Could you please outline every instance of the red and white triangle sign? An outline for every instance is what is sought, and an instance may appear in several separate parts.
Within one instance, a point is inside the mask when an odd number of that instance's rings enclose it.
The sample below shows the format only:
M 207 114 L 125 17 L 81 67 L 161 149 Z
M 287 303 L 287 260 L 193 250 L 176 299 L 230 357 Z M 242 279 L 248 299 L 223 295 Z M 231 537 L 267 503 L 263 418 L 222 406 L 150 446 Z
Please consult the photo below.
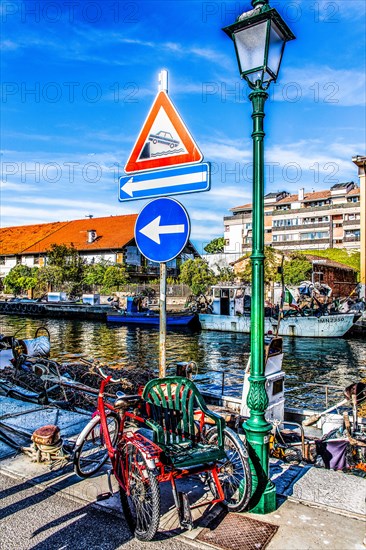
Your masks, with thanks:
M 157 96 L 144 124 L 124 169 L 126 173 L 131 173 L 186 164 L 202 162 L 203 156 L 173 104 L 165 91 L 160 91 Z

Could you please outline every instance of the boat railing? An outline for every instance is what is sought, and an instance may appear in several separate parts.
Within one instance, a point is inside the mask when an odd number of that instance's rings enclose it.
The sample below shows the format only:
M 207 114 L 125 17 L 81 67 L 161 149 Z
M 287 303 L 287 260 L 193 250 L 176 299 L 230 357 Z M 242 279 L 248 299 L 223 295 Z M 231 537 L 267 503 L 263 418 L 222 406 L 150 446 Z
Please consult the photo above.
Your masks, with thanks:
M 339 400 L 339 393 L 343 394 L 344 388 L 343 386 L 333 385 L 329 384 L 313 383 L 303 383 L 302 386 L 311 388 L 309 387 L 317 388 L 321 390 L 325 393 L 324 397 L 325 401 L 325 408 L 328 408 L 328 405 L 335 401 Z M 228 371 L 215 371 L 215 375 L 221 375 L 221 388 L 220 395 L 221 397 L 225 395 L 225 379 L 226 375 L 231 373 Z M 197 383 L 202 384 L 212 383 L 212 377 L 206 377 L 198 378 Z M 296 391 L 300 388 L 297 386 L 293 388 L 286 388 L 286 392 Z
M 311 387 L 319 388 L 325 391 L 325 405 L 327 409 L 328 407 L 330 395 L 331 393 L 331 395 L 337 392 L 342 392 L 344 391 L 344 387 L 333 385 L 317 383 L 304 383 L 304 386 Z

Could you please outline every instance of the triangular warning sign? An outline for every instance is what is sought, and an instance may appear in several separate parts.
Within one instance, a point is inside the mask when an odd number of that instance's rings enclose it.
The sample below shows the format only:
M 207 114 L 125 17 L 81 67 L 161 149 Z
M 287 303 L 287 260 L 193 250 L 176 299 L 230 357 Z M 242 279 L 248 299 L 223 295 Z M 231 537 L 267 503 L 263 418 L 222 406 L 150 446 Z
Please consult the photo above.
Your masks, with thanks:
M 130 173 L 167 167 L 201 162 L 203 158 L 202 154 L 195 143 L 193 139 L 166 92 L 160 91 L 157 96 L 140 133 L 125 167 L 125 172 Z

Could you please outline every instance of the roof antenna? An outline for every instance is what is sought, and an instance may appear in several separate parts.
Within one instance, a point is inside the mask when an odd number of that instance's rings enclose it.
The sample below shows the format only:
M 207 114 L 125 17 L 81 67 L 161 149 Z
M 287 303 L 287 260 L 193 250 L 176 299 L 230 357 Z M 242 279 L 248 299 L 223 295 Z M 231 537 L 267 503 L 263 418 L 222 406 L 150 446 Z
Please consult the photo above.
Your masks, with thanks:
M 86 218 L 92 219 L 93 217 L 93 215 L 91 214 L 85 215 Z

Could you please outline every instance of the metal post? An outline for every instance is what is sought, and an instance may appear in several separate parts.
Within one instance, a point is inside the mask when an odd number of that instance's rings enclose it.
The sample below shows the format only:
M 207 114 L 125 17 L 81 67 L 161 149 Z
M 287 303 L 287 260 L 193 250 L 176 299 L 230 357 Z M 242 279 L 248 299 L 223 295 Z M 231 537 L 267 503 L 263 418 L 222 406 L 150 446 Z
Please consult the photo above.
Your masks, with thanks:
M 357 166 L 360 185 L 360 284 L 361 288 L 359 294 L 360 298 L 366 299 L 366 218 L 365 214 L 366 210 L 366 156 L 357 156 L 352 158 L 352 160 Z
M 166 376 L 166 286 L 167 288 L 166 279 L 166 274 L 167 272 L 166 263 L 160 263 L 160 290 L 159 303 L 160 321 L 159 325 L 160 329 L 159 332 L 159 377 L 161 378 Z
M 269 434 L 271 426 L 264 417 L 269 401 L 266 393 L 264 329 L 264 150 L 263 143 L 265 134 L 263 129 L 264 107 L 268 94 L 259 86 L 249 95 L 253 108 L 252 118 L 253 122 L 253 222 L 252 253 L 251 257 L 252 267 L 251 331 L 251 362 L 249 382 L 250 386 L 247 400 L 247 404 L 250 411 L 250 417 L 244 424 L 250 455 L 253 479 L 253 491 L 249 506 L 252 512 L 264 514 L 276 510 L 276 492 L 273 483 L 268 479 L 269 467 Z

